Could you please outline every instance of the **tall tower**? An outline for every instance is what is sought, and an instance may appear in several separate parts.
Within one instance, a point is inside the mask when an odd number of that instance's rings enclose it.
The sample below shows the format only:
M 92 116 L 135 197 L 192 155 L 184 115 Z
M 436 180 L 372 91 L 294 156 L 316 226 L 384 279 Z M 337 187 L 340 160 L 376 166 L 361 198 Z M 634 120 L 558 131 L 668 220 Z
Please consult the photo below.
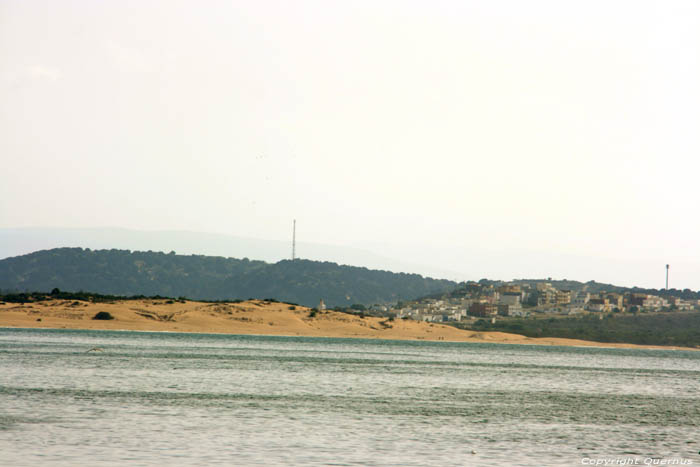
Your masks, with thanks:
M 668 290 L 669 271 L 669 264 L 666 264 L 666 290 Z
M 296 221 L 294 218 L 293 225 L 293 230 L 292 249 L 292 261 L 296 260 L 295 259 L 295 239 L 296 225 Z

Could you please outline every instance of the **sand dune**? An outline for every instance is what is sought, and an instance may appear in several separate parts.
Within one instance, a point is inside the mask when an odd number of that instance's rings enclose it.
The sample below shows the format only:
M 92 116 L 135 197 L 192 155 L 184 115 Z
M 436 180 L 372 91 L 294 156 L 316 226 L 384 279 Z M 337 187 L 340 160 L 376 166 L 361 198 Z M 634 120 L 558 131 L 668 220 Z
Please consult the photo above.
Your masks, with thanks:
M 245 334 L 326 337 L 335 337 L 474 342 L 642 348 L 673 348 L 624 344 L 599 343 L 572 339 L 550 338 L 529 338 L 521 335 L 498 332 L 479 332 L 460 330 L 450 326 L 401 319 L 393 320 L 371 317 L 361 317 L 333 311 L 323 311 L 312 315 L 310 308 L 274 302 L 253 300 L 237 303 L 213 303 L 148 299 L 144 300 L 127 300 L 108 303 L 95 303 L 82 301 L 50 300 L 25 304 L 0 303 L 0 327 L 126 330 Z M 96 320 L 92 318 L 99 312 L 106 312 L 114 316 L 113 320 Z

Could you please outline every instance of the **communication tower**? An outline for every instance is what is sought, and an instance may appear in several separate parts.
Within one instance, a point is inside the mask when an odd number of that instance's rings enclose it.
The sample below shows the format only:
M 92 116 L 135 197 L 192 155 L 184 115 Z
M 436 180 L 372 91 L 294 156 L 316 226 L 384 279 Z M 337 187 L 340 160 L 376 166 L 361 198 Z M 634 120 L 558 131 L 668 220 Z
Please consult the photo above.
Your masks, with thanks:
M 293 229 L 292 248 L 292 261 L 296 260 L 295 259 L 295 239 L 296 225 L 296 221 L 294 218 L 293 225 Z

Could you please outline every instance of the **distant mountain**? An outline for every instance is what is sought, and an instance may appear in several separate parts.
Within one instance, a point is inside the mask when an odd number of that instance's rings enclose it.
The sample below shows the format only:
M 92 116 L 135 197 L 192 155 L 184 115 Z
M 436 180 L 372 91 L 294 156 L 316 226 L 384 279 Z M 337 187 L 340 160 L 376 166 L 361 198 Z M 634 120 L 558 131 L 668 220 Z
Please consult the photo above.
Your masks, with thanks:
M 174 252 L 187 255 L 193 254 L 241 258 L 253 258 L 268 262 L 276 262 L 291 257 L 291 230 L 290 241 L 281 241 L 251 238 L 222 234 L 186 231 L 150 231 L 119 228 L 69 228 L 32 227 L 28 228 L 0 228 L 0 259 L 22 255 L 42 250 L 65 247 L 78 247 L 96 249 L 121 249 L 135 251 L 151 251 Z M 409 263 L 375 253 L 365 249 L 297 241 L 297 257 L 319 261 L 329 261 L 337 263 L 398 272 L 413 272 L 433 277 L 456 278 L 462 276 L 456 272 L 419 264 Z
M 261 261 L 197 255 L 188 256 L 161 252 L 133 252 L 126 250 L 94 250 L 79 248 L 58 248 L 0 260 L 0 291 L 33 291 L 48 292 L 55 288 L 71 291 L 80 290 L 113 295 L 156 295 L 210 300 L 225 299 L 270 298 L 315 307 L 321 298 L 330 306 L 345 306 L 356 303 L 361 304 L 388 303 L 452 289 L 456 282 L 426 278 L 416 274 L 397 273 L 309 260 L 285 260 L 272 264 Z

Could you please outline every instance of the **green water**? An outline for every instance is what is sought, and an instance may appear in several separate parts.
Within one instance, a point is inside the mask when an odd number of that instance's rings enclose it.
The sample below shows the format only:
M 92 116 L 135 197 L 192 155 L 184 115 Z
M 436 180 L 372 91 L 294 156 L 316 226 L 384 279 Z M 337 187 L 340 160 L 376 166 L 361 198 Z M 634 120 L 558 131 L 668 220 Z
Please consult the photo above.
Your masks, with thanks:
M 638 459 L 639 465 L 660 460 L 700 464 L 700 352 L 549 347 L 459 343 L 93 331 L 0 329 L 0 465 L 363 465 L 386 466 L 528 465 L 582 465 L 596 459 Z

